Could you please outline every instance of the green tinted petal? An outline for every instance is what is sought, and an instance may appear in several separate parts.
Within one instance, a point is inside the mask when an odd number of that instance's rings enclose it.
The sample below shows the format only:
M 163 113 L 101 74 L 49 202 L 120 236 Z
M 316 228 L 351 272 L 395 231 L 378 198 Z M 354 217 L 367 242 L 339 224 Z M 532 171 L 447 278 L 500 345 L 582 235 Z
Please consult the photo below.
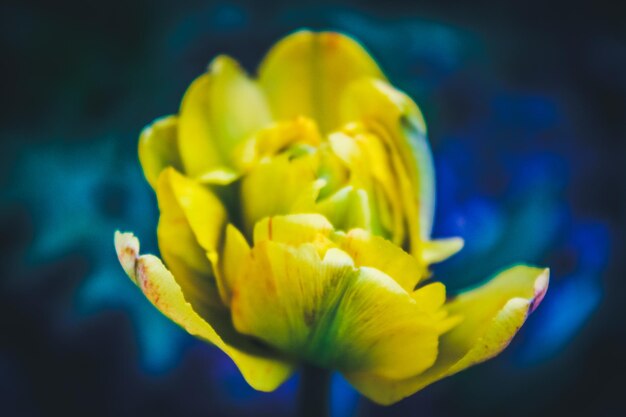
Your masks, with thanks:
M 254 247 L 245 271 L 237 282 L 232 301 L 233 322 L 238 331 L 257 337 L 279 350 L 321 366 L 349 372 L 366 372 L 386 377 L 401 378 L 418 373 L 431 366 L 436 357 L 438 332 L 429 315 L 420 310 L 412 298 L 393 279 L 373 268 L 356 268 L 348 254 L 335 248 L 328 249 L 322 257 L 314 245 L 306 244 L 295 247 L 272 241 L 263 241 Z

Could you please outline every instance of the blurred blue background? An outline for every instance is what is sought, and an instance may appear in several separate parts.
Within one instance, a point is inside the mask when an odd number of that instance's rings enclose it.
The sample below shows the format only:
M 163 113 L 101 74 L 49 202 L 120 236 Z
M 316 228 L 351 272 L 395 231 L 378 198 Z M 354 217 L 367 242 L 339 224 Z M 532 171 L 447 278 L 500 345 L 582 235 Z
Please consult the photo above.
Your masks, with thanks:
M 393 406 L 383 409 L 361 398 L 338 376 L 333 381 L 333 416 L 626 416 L 623 398 L 626 346 L 626 322 L 623 240 L 626 188 L 626 14 L 617 2 L 448 2 L 434 1 L 338 2 L 120 1 L 58 1 L 7 0 L 0 5 L 0 35 L 2 94 L 0 118 L 0 416 L 243 416 L 287 416 L 293 413 L 297 376 L 272 394 L 257 393 L 247 386 L 232 363 L 221 352 L 194 339 L 160 316 L 123 275 L 112 248 L 112 233 L 117 228 L 136 231 L 146 251 L 156 251 L 155 230 L 158 215 L 154 197 L 140 171 L 136 153 L 138 131 L 153 118 L 175 112 L 186 87 L 218 52 L 233 55 L 251 72 L 274 41 L 300 27 L 341 30 L 356 37 L 373 53 L 395 85 L 408 92 L 421 106 L 427 121 L 437 169 L 436 237 L 463 236 L 467 243 L 462 253 L 434 270 L 453 292 L 478 283 L 509 264 L 522 261 L 552 267 L 552 280 L 548 295 L 506 352 L 495 360 L 438 383 Z

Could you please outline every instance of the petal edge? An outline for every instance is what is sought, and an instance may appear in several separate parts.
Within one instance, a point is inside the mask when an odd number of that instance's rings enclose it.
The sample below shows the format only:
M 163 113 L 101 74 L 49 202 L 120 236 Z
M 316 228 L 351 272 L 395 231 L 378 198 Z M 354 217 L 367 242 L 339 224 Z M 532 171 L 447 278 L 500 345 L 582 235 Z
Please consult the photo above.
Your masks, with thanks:
M 193 335 L 213 344 L 224 352 L 233 360 L 248 383 L 254 388 L 261 391 L 273 391 L 289 377 L 293 371 L 293 364 L 278 357 L 264 355 L 259 351 L 257 355 L 249 349 L 241 349 L 232 345 L 207 322 L 191 303 L 187 301 L 181 288 L 170 271 L 166 269 L 161 260 L 152 255 L 138 255 L 139 243 L 132 233 L 125 233 L 115 232 L 115 244 L 118 256 L 125 270 L 142 291 L 146 297 L 161 313 Z
M 549 270 L 524 266 L 515 266 L 504 271 L 482 286 L 462 294 L 447 304 L 448 312 L 453 315 L 464 315 L 464 321 L 442 336 L 440 342 L 440 353 L 433 367 L 420 375 L 402 380 L 385 379 L 371 375 L 346 375 L 347 379 L 364 395 L 379 404 L 388 405 L 396 402 L 439 380 L 494 357 L 507 347 L 528 316 L 542 300 L 547 290 L 549 279 Z

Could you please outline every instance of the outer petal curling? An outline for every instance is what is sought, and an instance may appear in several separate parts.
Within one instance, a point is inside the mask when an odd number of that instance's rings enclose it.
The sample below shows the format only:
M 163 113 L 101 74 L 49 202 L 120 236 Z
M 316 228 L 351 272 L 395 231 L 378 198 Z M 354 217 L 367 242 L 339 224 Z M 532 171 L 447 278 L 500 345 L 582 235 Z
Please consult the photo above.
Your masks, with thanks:
M 337 127 L 339 122 L 337 98 L 351 81 L 364 77 L 374 77 L 384 79 L 382 72 L 376 63 L 358 42 L 344 35 L 331 32 L 314 33 L 309 31 L 298 31 L 279 42 L 268 53 L 259 68 L 259 82 L 267 95 L 275 118 L 282 119 L 302 115 L 316 119 L 322 132 L 326 133 Z
M 516 266 L 501 273 L 485 284 L 473 290 L 461 294 L 445 306 L 450 314 L 462 316 L 463 321 L 441 337 L 438 357 L 436 363 L 425 372 L 412 378 L 393 380 L 365 374 L 347 374 L 347 378 L 361 393 L 380 404 L 391 404 L 409 395 L 438 380 L 496 356 L 506 347 L 530 314 L 542 300 L 548 287 L 549 273 L 547 269 L 534 268 L 526 266 Z
M 235 363 L 248 383 L 257 390 L 266 391 L 273 391 L 293 373 L 293 365 L 287 361 L 276 356 L 268 350 L 255 345 L 234 330 L 226 312 L 190 302 L 173 275 L 169 272 L 157 257 L 150 255 L 139 256 L 139 241 L 130 233 L 115 232 L 115 245 L 120 261 L 130 277 L 137 285 L 152 304 L 167 317 L 182 327 L 191 334 L 213 344 L 225 352 Z

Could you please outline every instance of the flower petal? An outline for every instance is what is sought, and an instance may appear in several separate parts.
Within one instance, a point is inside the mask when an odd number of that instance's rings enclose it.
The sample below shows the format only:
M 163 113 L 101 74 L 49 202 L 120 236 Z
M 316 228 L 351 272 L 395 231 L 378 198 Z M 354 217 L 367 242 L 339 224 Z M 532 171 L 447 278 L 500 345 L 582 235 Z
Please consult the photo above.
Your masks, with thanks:
M 359 128 L 359 123 L 352 123 L 342 131 L 329 134 L 329 143 L 333 153 L 346 165 L 350 173 L 350 184 L 356 189 L 363 189 L 371 198 L 369 211 L 373 213 L 376 220 L 367 229 L 380 236 L 388 238 L 397 245 L 402 246 L 406 239 L 406 220 L 402 202 L 403 198 L 401 192 L 401 179 L 397 177 L 403 173 L 398 171 L 399 162 L 395 161 L 393 152 L 385 142 L 378 136 Z
M 385 141 L 392 158 L 394 166 L 398 172 L 398 177 L 401 200 L 408 224 L 411 247 L 409 251 L 417 257 L 419 242 L 429 239 L 432 227 L 434 208 L 434 171 L 431 153 L 426 137 L 426 127 L 419 108 L 411 99 L 382 80 L 374 79 L 362 79 L 350 84 L 342 99 L 342 121 L 346 123 L 358 121 L 372 133 Z
M 445 285 L 440 282 L 434 282 L 421 287 L 411 294 L 413 298 L 421 308 L 427 311 L 435 312 L 442 307 L 446 299 L 446 290 Z
M 449 238 L 425 241 L 421 242 L 421 258 L 424 263 L 429 264 L 440 262 L 450 257 L 460 251 L 464 245 L 463 239 L 458 237 L 454 238 Z
M 226 229 L 223 252 L 218 261 L 218 270 L 216 275 L 217 283 L 221 298 L 226 305 L 230 306 L 232 291 L 235 281 L 239 277 L 243 265 L 250 251 L 250 246 L 241 232 L 232 224 L 228 224 Z
M 202 305 L 191 300 L 160 260 L 152 255 L 139 256 L 139 242 L 132 234 L 116 232 L 115 237 L 116 250 L 125 270 L 146 296 L 163 314 L 193 335 L 209 342 L 221 349 L 235 362 L 247 382 L 256 389 L 263 391 L 272 391 L 288 378 L 293 371 L 293 365 L 287 361 L 272 355 L 268 350 L 257 346 L 233 329 L 227 310 L 217 309 Z
M 179 142 L 180 154 L 187 174 L 193 177 L 198 177 L 217 169 L 222 170 L 232 164 L 231 157 L 234 148 L 250 135 L 270 122 L 271 116 L 263 94 L 254 81 L 250 80 L 234 59 L 224 56 L 219 56 L 211 64 L 208 72 L 197 78 L 186 92 L 181 105 L 179 120 Z
M 534 268 L 525 266 L 516 266 L 501 273 L 487 283 L 473 290 L 463 293 L 446 305 L 449 314 L 462 316 L 463 321 L 441 337 L 439 354 L 435 365 L 422 374 L 412 378 L 395 380 L 382 378 L 372 375 L 347 375 L 348 380 L 362 393 L 379 404 L 391 404 L 409 395 L 438 380 L 496 356 L 506 347 L 530 314 L 542 300 L 548 287 L 549 273 L 547 269 Z
M 377 231 L 378 227 L 376 216 L 372 215 L 372 205 L 367 191 L 363 189 L 355 189 L 352 185 L 347 185 L 324 199 L 320 200 L 316 203 L 314 211 L 323 215 L 339 230 L 349 230 L 355 228 Z
M 116 230 L 114 237 L 114 243 L 119 262 L 127 275 L 136 285 L 137 283 L 136 268 L 136 262 L 139 255 L 139 240 L 131 233 L 121 233 Z
M 206 188 L 172 169 L 165 169 L 159 178 L 157 189 L 157 197 L 161 214 L 157 231 L 160 251 L 169 268 L 173 271 L 185 294 L 191 294 L 209 304 L 220 305 L 221 303 L 214 277 L 212 261 L 215 264 L 227 217 L 226 211 L 219 199 Z
M 366 372 L 389 378 L 401 378 L 418 373 L 431 366 L 436 357 L 438 332 L 427 314 L 423 313 L 409 295 L 393 279 L 373 268 L 356 268 L 348 254 L 336 248 L 328 249 L 322 258 L 313 244 L 305 244 L 295 247 L 272 241 L 262 241 L 254 247 L 244 272 L 237 282 L 232 301 L 233 321 L 237 330 L 258 338 L 279 350 L 321 366 L 348 372 Z
M 319 214 L 290 214 L 292 215 L 274 216 L 265 218 L 256 223 L 254 230 L 254 240 L 255 244 L 267 240 L 296 245 L 315 241 L 319 235 L 327 237 L 333 230 L 332 224 L 323 216 Z
M 309 154 L 293 157 L 288 151 L 273 158 L 266 158 L 258 164 L 243 179 L 241 183 L 241 199 L 243 206 L 244 223 L 247 236 L 251 236 L 255 223 L 265 217 L 284 214 L 314 212 L 315 202 L 320 189 L 324 182 L 316 178 L 318 163 L 317 155 Z
M 247 171 L 263 158 L 273 156 L 296 144 L 306 144 L 316 147 L 320 145 L 321 139 L 317 126 L 313 120 L 303 117 L 298 117 L 295 119 L 276 122 L 265 128 L 258 131 L 247 140 L 240 144 L 235 151 L 235 163 L 239 166 L 242 171 Z
M 400 248 L 388 240 L 370 233 L 361 229 L 354 229 L 344 235 L 338 234 L 335 239 L 339 247 L 350 255 L 354 261 L 356 266 L 366 266 L 375 268 L 383 272 L 394 279 L 403 289 L 409 293 L 413 291 L 419 281 L 428 275 L 428 271 L 417 259 Z
M 330 32 L 315 33 L 308 31 L 299 31 L 281 40 L 271 49 L 259 68 L 259 81 L 269 100 L 274 117 L 280 119 L 297 117 L 302 115 L 316 119 L 322 132 L 326 133 L 337 127 L 339 122 L 337 98 L 351 81 L 364 77 L 385 78 L 376 63 L 358 42 L 342 34 Z
M 176 116 L 168 116 L 156 120 L 145 128 L 141 133 L 138 148 L 139 159 L 143 169 L 145 177 L 154 190 L 155 190 L 158 178 L 162 170 L 169 166 L 173 167 L 180 170 L 182 166 L 178 149 L 178 137 L 177 133 L 178 125 L 178 121 Z
M 197 181 L 203 184 L 216 185 L 229 185 L 241 177 L 240 173 L 235 170 L 231 168 L 221 166 L 210 170 L 195 178 Z

